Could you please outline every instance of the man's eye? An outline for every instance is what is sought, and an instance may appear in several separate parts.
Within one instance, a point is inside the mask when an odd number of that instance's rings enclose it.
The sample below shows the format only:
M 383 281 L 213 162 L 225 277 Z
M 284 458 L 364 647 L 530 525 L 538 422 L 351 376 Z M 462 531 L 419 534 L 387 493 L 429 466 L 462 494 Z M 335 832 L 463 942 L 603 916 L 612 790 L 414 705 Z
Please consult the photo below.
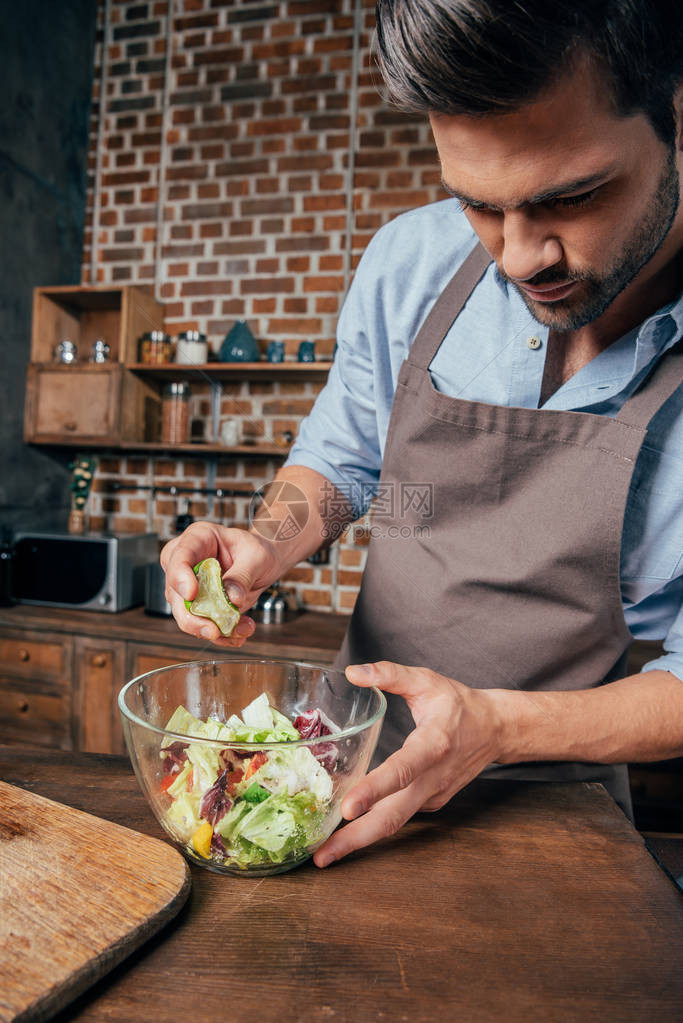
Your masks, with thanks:
M 548 205 L 552 207 L 577 207 L 587 205 L 596 195 L 598 189 L 593 189 L 587 192 L 572 196 L 558 197 L 548 200 Z
M 465 212 L 484 213 L 491 210 L 490 208 L 483 204 L 477 203 L 470 203 L 463 199 L 458 197 L 457 200 L 462 211 Z

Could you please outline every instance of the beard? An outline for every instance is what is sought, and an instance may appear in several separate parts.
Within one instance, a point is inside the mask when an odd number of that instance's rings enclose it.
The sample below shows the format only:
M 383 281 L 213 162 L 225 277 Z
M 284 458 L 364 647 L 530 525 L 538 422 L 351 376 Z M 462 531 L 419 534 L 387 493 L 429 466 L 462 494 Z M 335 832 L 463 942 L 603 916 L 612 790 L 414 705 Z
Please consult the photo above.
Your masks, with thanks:
M 609 269 L 600 275 L 589 270 L 575 270 L 553 267 L 524 282 L 532 287 L 555 283 L 559 285 L 575 281 L 583 283 L 580 297 L 569 296 L 565 299 L 546 304 L 534 301 L 498 267 L 501 276 L 517 290 L 531 314 L 539 323 L 560 332 L 577 330 L 598 319 L 652 258 L 662 244 L 673 224 L 679 206 L 679 184 L 673 148 L 669 154 L 665 168 L 645 217 L 640 222 Z

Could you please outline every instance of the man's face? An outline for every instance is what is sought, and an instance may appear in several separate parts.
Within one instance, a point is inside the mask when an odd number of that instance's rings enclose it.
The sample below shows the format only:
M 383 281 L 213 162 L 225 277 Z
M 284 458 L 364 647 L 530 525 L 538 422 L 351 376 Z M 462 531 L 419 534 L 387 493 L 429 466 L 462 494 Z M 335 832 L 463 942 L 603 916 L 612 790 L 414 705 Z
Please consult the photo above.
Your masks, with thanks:
M 473 117 L 432 114 L 430 119 L 441 161 L 444 186 L 460 199 L 469 221 L 505 277 L 519 292 L 535 319 L 557 331 L 577 330 L 600 317 L 620 294 L 620 302 L 628 301 L 648 279 L 672 259 L 683 240 L 683 217 L 678 209 L 680 174 L 673 151 L 658 139 L 644 114 L 619 118 L 610 108 L 607 86 L 586 63 L 561 80 L 540 99 L 510 114 Z

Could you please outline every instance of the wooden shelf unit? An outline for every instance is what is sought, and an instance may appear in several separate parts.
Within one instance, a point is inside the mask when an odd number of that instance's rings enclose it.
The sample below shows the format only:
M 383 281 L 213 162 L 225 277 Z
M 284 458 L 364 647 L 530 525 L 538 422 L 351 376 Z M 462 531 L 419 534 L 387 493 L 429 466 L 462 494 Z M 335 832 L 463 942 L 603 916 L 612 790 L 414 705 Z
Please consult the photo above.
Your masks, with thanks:
M 31 351 L 31 361 L 28 369 L 24 436 L 27 443 L 128 452 L 157 452 L 169 455 L 259 458 L 286 458 L 292 444 L 268 442 L 227 446 L 218 442 L 165 444 L 159 437 L 162 384 L 182 379 L 211 385 L 213 401 L 220 399 L 221 384 L 241 380 L 324 381 L 333 363 L 329 359 L 310 362 L 286 361 L 279 363 L 264 361 L 185 365 L 177 363 L 151 364 L 138 362 L 138 342 L 141 335 L 152 330 L 164 330 L 164 308 L 147 287 L 130 285 L 119 287 L 54 286 L 34 288 Z M 55 345 L 68 337 L 78 348 L 77 362 L 68 365 L 54 362 Z M 108 361 L 99 365 L 88 361 L 95 339 L 102 337 L 111 347 Z
M 127 364 L 136 360 L 138 338 L 145 332 L 163 329 L 164 307 L 153 296 L 151 288 L 131 285 L 119 287 L 54 286 L 34 288 L 31 347 L 31 361 L 37 363 L 52 362 L 55 345 L 67 338 L 76 344 L 78 351 L 78 364 L 87 363 L 94 341 L 101 337 L 110 345 L 110 362 Z
M 194 380 L 202 380 L 206 382 L 242 379 L 274 379 L 284 378 L 301 380 L 316 379 L 324 379 L 332 365 L 330 361 L 307 363 L 289 362 L 277 363 L 263 362 L 227 363 L 210 362 L 203 364 L 186 365 L 177 363 L 157 364 L 134 363 L 126 365 L 130 371 L 144 378 L 165 382 L 173 379 Z

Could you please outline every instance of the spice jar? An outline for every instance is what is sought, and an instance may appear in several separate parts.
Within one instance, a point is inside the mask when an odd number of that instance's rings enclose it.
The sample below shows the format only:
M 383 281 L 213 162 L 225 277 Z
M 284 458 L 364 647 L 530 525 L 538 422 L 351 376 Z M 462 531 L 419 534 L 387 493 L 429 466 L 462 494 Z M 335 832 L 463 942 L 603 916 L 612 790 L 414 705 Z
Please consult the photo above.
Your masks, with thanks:
M 150 332 L 143 334 L 139 340 L 139 362 L 146 364 L 159 364 L 171 362 L 172 358 L 172 349 L 170 337 L 161 330 L 155 330 Z
M 162 415 L 161 438 L 162 442 L 170 444 L 188 443 L 189 439 L 189 403 L 190 391 L 188 382 L 173 382 L 164 385 L 162 392 Z

